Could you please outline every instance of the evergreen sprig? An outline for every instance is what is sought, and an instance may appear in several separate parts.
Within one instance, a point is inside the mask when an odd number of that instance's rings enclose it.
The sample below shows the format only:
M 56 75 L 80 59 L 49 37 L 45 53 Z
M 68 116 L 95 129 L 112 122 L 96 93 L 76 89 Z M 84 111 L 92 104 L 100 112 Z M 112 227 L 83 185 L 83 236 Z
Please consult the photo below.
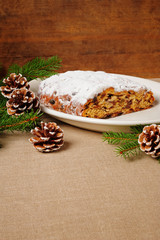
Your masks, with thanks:
M 33 110 L 30 112 L 24 112 L 22 115 L 18 116 L 12 116 L 8 115 L 6 105 L 6 103 L 8 99 L 3 96 L 0 91 L 0 134 L 1 136 L 4 131 L 29 131 L 40 124 L 41 118 L 43 113 L 39 113 L 39 111 L 35 112 Z M 8 69 L 8 71 L 6 77 L 10 75 L 11 73 L 22 74 L 22 76 L 27 78 L 28 81 L 38 78 L 44 79 L 43 78 L 49 77 L 57 73 L 56 71 L 60 68 L 61 59 L 59 59 L 56 55 L 52 57 L 46 59 L 38 57 L 28 62 L 25 65 L 21 66 L 17 65 L 19 64 L 12 64 Z M 0 82 L 0 86 L 4 85 L 4 84 L 1 78 Z M 0 66 L 0 70 L 1 72 L 2 65 L 1 63 Z M 2 146 L 0 143 L 0 147 Z
M 8 117 L 8 114 L 6 110 L 4 112 L 3 110 L 3 115 L 1 115 L 0 128 L 0 132 L 5 131 L 3 130 L 11 131 L 15 131 L 13 130 L 20 131 L 29 131 L 39 124 L 41 120 L 42 113 L 35 112 L 31 111 L 32 112 L 26 112 L 23 114 L 17 117 L 16 116 L 12 116 Z
M 126 158 L 130 158 L 136 156 L 140 153 L 140 148 L 138 142 L 139 141 L 132 141 L 127 143 L 126 143 L 122 145 L 122 143 L 118 148 L 117 146 L 116 151 L 117 155 L 123 156 L 126 160 Z
M 142 132 L 145 125 L 136 125 L 134 126 L 130 126 L 130 129 L 132 133 L 139 134 Z
M 18 74 L 21 73 L 22 75 L 22 76 L 26 77 L 28 81 L 38 78 L 44 78 L 49 77 L 57 73 L 56 71 L 61 67 L 61 59 L 56 56 L 52 56 L 52 57 L 46 59 L 44 58 L 37 57 L 23 65 L 22 67 L 17 64 L 14 64 L 9 67 L 8 70 L 7 76 L 11 75 L 10 74 L 10 73 L 14 73 Z
M 6 102 L 7 100 L 0 92 L 0 112 L 2 112 L 6 106 Z
M 118 144 L 125 143 L 129 141 L 135 141 L 133 140 L 137 141 L 137 135 L 135 134 L 130 133 L 118 132 L 110 132 L 112 131 L 103 133 L 103 137 L 104 141 L 106 141 L 110 144 Z
M 24 65 L 22 67 L 16 64 L 11 65 L 8 69 L 7 77 L 11 73 L 22 74 L 22 76 L 26 77 L 28 81 L 29 81 L 36 78 L 40 78 L 42 79 L 46 77 L 50 77 L 52 75 L 56 74 L 56 72 L 60 67 L 61 60 L 56 56 L 51 57 L 46 59 L 38 57 L 28 62 Z M 0 91 L 0 133 L 1 133 L 6 130 L 8 131 L 12 131 L 16 130 L 21 131 L 28 131 L 38 125 L 41 120 L 42 113 L 38 113 L 38 111 L 34 113 L 32 110 L 29 114 L 29 112 L 24 112 L 22 115 L 18 116 L 12 116 L 8 115 L 6 105 L 6 103 L 8 99 L 3 96 Z M 3 81 L 1 79 L 0 82 L 0 86 L 4 85 Z M 0 65 L 0 70 L 1 68 L 1 63 Z
M 132 126 L 130 127 L 131 133 L 117 132 L 111 132 L 113 131 L 105 132 L 103 134 L 103 140 L 108 142 L 110 144 L 115 144 L 120 146 L 116 147 L 116 154 L 119 155 L 123 156 L 125 159 L 133 157 L 140 153 L 140 149 L 138 141 L 138 137 L 141 132 L 142 132 L 143 128 L 143 126 L 139 125 L 135 126 Z

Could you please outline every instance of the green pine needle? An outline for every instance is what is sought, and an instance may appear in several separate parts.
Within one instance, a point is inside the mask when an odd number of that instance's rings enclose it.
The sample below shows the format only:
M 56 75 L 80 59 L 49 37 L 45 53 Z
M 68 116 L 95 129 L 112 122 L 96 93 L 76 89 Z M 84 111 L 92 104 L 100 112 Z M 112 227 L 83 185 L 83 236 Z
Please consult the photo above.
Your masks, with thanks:
M 0 93 L 0 109 L 6 105 L 6 103 L 7 99 Z
M 29 131 L 39 124 L 41 120 L 42 113 L 38 113 L 38 110 L 37 112 L 33 112 L 33 109 L 30 113 L 26 112 L 23 112 L 25 113 L 19 116 L 9 116 L 6 110 L 2 113 L 4 114 L 0 116 L 0 132 L 2 132 L 6 130 L 9 131 L 15 131 L 13 130 L 20 131 Z
M 15 64 L 11 65 L 8 70 L 8 75 L 13 72 L 17 74 L 21 73 L 22 75 L 22 76 L 26 77 L 28 81 L 38 78 L 44 78 L 49 77 L 58 73 L 56 72 L 61 66 L 61 58 L 60 60 L 57 56 L 53 56 L 51 57 L 46 59 L 38 57 L 26 63 L 26 64 L 21 67 L 19 65 Z
M 9 100 L 6 98 L 0 93 L 0 134 L 1 136 L 4 131 L 29 131 L 35 127 L 40 125 L 41 118 L 43 114 L 44 113 L 39 113 L 39 111 L 35 112 L 33 110 L 30 112 L 25 112 L 21 115 L 17 116 L 12 116 L 8 115 L 7 111 L 6 102 Z M 13 64 L 8 68 L 8 72 L 6 77 L 10 75 L 11 73 L 22 74 L 22 76 L 26 77 L 28 81 L 38 78 L 45 79 L 43 78 L 49 77 L 57 73 L 56 71 L 61 67 L 60 62 L 61 64 L 61 59 L 60 59 L 56 56 L 54 56 L 47 59 L 42 58 L 38 58 L 38 57 L 28 62 L 24 65 L 22 67 L 17 64 Z M 1 79 L 0 81 L 0 86 L 5 85 Z M 1 63 L 0 65 L 0 72 L 1 70 Z M 2 146 L 0 143 L 0 147 Z
M 6 103 L 7 99 L 0 93 L 0 122 L 1 124 L 1 119 L 3 115 L 6 110 Z
M 110 132 L 112 131 L 103 133 L 103 140 L 108 142 L 110 144 L 114 144 L 127 143 L 129 141 L 135 141 L 133 140 L 137 141 L 138 139 L 138 138 L 137 134 L 128 133 L 120 132 Z
M 38 57 L 28 62 L 24 65 L 21 68 L 18 64 L 14 64 L 9 67 L 7 76 L 9 76 L 11 73 L 22 74 L 22 76 L 26 77 L 28 81 L 29 81 L 36 78 L 40 78 L 42 79 L 48 77 L 57 73 L 56 71 L 60 68 L 61 64 L 60 66 L 61 61 L 57 56 L 53 56 L 51 57 L 46 59 L 42 58 L 38 58 Z M 15 131 L 13 130 L 24 131 L 28 131 L 32 129 L 37 123 L 38 125 L 42 114 L 39 114 L 38 111 L 35 113 L 33 111 L 29 113 L 25 111 L 22 115 L 18 116 L 12 116 L 8 115 L 6 105 L 6 103 L 8 99 L 6 98 L 0 93 L 0 132 L 2 132 L 6 130 Z M 0 86 L 4 85 L 3 81 L 1 79 L 0 82 Z M 0 67 L 1 69 L 1 65 L 0 63 Z
M 13 73 L 17 74 L 22 73 L 22 68 L 24 67 L 20 67 L 20 66 L 16 64 L 11 64 L 13 65 L 9 66 L 7 74 L 8 77 L 11 73 Z
M 118 147 L 116 148 L 116 152 L 118 156 L 122 156 L 126 159 L 127 158 L 129 158 L 137 156 L 140 152 L 140 148 L 138 142 L 139 141 L 134 141 L 124 144 L 122 144 Z
M 137 125 L 135 126 L 130 126 L 130 129 L 132 133 L 139 134 L 143 131 L 144 125 Z
M 136 156 L 140 151 L 138 140 L 138 137 L 141 132 L 142 132 L 143 128 L 143 126 L 139 125 L 137 126 L 135 126 L 131 127 L 131 133 L 117 132 L 111 132 L 113 131 L 105 132 L 103 134 L 103 140 L 109 142 L 107 143 L 112 144 L 119 145 L 116 149 L 117 156 L 118 155 L 123 156 L 126 160 L 126 158 L 130 158 Z

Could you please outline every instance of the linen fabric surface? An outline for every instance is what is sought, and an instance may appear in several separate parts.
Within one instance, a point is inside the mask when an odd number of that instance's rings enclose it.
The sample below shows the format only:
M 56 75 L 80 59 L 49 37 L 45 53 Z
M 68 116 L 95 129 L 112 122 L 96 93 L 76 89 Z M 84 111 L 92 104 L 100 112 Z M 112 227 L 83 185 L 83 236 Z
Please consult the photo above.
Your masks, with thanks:
M 64 146 L 58 151 L 50 153 L 41 153 L 36 150 L 28 140 L 32 135 L 29 133 L 7 133 L 1 135 L 1 142 L 3 146 L 0 151 L 0 240 L 91 240 L 160 240 L 160 164 L 154 159 L 144 154 L 132 160 L 125 160 L 120 157 L 116 157 L 115 151 L 115 146 L 108 144 L 102 140 L 102 133 L 85 130 L 65 124 L 45 115 L 45 121 L 55 121 L 64 131 Z

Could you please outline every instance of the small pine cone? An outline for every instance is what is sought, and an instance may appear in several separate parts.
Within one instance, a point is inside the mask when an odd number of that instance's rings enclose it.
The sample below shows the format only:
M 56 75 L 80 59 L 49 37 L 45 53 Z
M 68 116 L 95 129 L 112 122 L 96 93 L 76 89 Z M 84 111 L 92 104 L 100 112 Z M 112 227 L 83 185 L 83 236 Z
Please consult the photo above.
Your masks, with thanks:
M 38 151 L 43 152 L 50 152 L 55 151 L 61 148 L 64 143 L 63 136 L 64 136 L 63 131 L 56 123 L 52 122 L 47 123 L 41 122 L 41 128 L 39 127 L 35 127 L 35 129 L 31 130 L 31 133 L 36 136 L 29 139 L 29 140 L 34 146 Z
M 7 98 L 11 98 L 11 96 L 12 92 L 16 89 L 20 89 L 25 87 L 25 88 L 29 89 L 30 88 L 30 84 L 29 86 L 27 79 L 20 74 L 16 75 L 15 73 L 11 73 L 9 77 L 3 80 L 3 84 L 4 83 L 7 85 L 5 86 L 1 86 L 0 88 L 2 95 L 6 97 Z
M 17 89 L 12 92 L 11 97 L 7 102 L 6 104 L 7 108 L 7 111 L 9 115 L 20 115 L 24 113 L 26 111 L 30 112 L 33 108 L 34 113 L 35 112 L 39 109 L 40 105 L 38 97 L 35 97 L 35 94 L 31 91 L 25 88 L 20 88 L 22 89 Z
M 146 153 L 147 154 L 152 156 L 150 157 L 156 158 L 160 156 L 160 125 L 153 124 L 149 126 L 145 126 L 143 129 L 143 131 L 139 136 L 138 142 L 140 145 L 140 149 Z

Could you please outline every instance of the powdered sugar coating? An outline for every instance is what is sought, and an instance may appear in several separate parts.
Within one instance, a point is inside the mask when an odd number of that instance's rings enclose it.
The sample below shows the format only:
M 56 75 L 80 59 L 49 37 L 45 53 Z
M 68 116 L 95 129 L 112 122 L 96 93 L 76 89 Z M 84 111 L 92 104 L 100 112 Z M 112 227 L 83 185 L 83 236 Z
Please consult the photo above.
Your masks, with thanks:
M 75 71 L 69 71 L 55 75 L 52 76 L 41 82 L 39 89 L 39 95 L 44 94 L 51 96 L 53 93 L 58 96 L 69 95 L 71 96 L 71 100 L 73 104 L 79 103 L 80 104 L 84 104 L 88 101 L 87 100 L 92 98 L 97 95 L 97 94 L 110 87 L 112 87 L 117 91 L 119 92 L 125 90 L 129 91 L 130 90 L 138 91 L 141 89 L 146 89 L 146 87 L 141 85 L 136 82 L 129 80 L 125 77 L 114 74 L 107 73 L 103 71 L 85 71 L 77 70 Z

